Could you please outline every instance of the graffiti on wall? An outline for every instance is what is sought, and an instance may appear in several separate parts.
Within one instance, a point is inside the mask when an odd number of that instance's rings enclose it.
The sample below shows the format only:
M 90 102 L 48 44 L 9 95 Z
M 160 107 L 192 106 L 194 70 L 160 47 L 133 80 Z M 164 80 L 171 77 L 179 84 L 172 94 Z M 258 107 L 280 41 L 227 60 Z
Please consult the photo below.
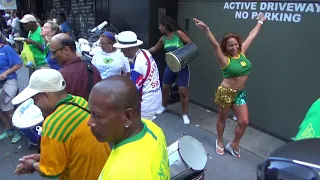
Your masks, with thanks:
M 94 0 L 47 0 L 45 1 L 46 19 L 57 19 L 60 12 L 61 12 L 65 13 L 69 22 L 72 27 L 73 31 L 73 35 L 77 38 L 88 38 L 90 35 L 89 29 L 90 30 L 95 27 L 95 21 L 94 4 Z

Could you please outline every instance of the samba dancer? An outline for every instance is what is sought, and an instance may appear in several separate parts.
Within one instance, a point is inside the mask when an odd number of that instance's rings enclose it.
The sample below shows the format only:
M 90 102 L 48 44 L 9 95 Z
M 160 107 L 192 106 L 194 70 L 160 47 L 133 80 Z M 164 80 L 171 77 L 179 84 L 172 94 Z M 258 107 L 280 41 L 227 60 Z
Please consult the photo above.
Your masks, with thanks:
M 219 107 L 218 111 L 219 115 L 217 126 L 218 138 L 216 141 L 216 152 L 220 155 L 224 155 L 223 140 L 223 135 L 225 124 L 230 109 L 231 107 L 237 119 L 238 123 L 235 129 L 235 135 L 233 141 L 227 144 L 226 149 L 231 152 L 232 155 L 236 157 L 240 157 L 240 153 L 239 144 L 249 122 L 249 117 L 248 108 L 246 102 L 246 93 L 244 89 L 249 74 L 252 66 L 250 61 L 246 58 L 245 54 L 250 45 L 260 30 L 263 23 L 266 19 L 262 13 L 258 19 L 258 23 L 249 34 L 247 38 L 243 43 L 238 35 L 234 33 L 226 33 L 223 38 L 220 45 L 207 25 L 194 17 L 194 21 L 198 28 L 202 30 L 206 35 L 214 49 L 214 53 L 223 73 L 223 80 L 222 82 L 216 91 L 215 96 L 215 102 Z
M 189 100 L 188 89 L 190 77 L 190 70 L 188 65 L 183 68 L 180 72 L 176 73 L 171 70 L 167 65 L 164 72 L 162 91 L 162 107 L 158 110 L 157 114 L 161 114 L 165 111 L 168 104 L 169 94 L 170 89 L 176 78 L 178 75 L 178 80 L 179 92 L 181 100 L 182 110 L 182 118 L 185 124 L 190 124 L 190 121 L 187 115 L 188 111 L 188 106 Z M 192 42 L 190 38 L 180 29 L 176 21 L 170 17 L 166 16 L 159 20 L 159 31 L 163 34 L 156 45 L 152 47 L 148 50 L 151 54 L 161 50 L 163 47 L 166 52 L 173 51 L 184 46 L 184 45 Z

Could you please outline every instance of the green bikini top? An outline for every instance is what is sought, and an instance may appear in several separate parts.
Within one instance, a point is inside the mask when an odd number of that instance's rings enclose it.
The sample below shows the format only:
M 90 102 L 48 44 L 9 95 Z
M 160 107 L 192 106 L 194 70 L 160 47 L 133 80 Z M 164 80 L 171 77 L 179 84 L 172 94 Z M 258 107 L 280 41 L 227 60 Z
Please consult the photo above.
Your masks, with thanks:
M 251 62 L 241 53 L 239 53 L 237 58 L 228 57 L 228 64 L 226 67 L 222 68 L 223 76 L 225 78 L 230 78 L 235 77 L 246 76 L 250 74 L 250 69 L 251 71 L 252 66 Z

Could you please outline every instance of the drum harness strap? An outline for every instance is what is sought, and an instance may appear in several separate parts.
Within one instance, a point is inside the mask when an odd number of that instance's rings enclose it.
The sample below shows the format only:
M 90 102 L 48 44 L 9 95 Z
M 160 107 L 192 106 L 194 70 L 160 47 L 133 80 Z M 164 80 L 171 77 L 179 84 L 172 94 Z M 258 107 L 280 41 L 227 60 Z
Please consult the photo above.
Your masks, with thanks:
M 141 49 L 140 50 L 143 54 L 145 57 L 147 61 L 147 70 L 146 75 L 143 79 L 142 81 L 142 88 L 143 87 L 144 82 L 146 81 L 150 73 L 151 66 L 151 62 L 149 58 L 145 52 Z M 133 61 L 132 63 L 134 67 L 135 64 L 135 61 L 137 56 L 136 56 Z M 142 95 L 143 93 L 142 94 L 142 89 L 141 87 L 140 95 L 141 93 L 141 97 Z M 142 97 L 141 98 L 141 102 L 142 101 Z
M 82 107 L 76 103 L 72 102 L 65 102 L 61 103 L 59 106 L 55 107 L 57 108 L 63 104 L 69 105 L 76 106 L 86 112 L 90 114 L 92 113 L 87 109 Z M 41 140 L 41 136 L 38 140 L 38 146 L 40 147 Z M 39 147 L 38 153 L 42 152 L 41 151 L 41 150 Z
M 87 109 L 82 107 L 76 103 L 72 102 L 65 102 L 61 104 L 71 105 L 75 106 L 85 111 L 90 114 L 91 114 L 90 110 Z
M 91 114 L 90 110 L 87 109 L 82 107 L 76 103 L 72 102 L 65 102 L 61 103 L 59 106 L 55 107 L 57 108 L 61 105 L 63 104 L 68 105 L 72 105 L 77 107 L 90 114 Z M 41 136 L 38 140 L 38 144 L 40 148 L 41 138 Z M 42 152 L 41 151 L 41 150 L 39 147 L 38 153 Z
M 149 58 L 146 53 L 142 50 L 141 50 L 147 61 L 147 70 L 146 75 L 143 80 L 142 83 L 142 87 L 143 85 L 147 79 L 150 73 L 151 66 L 151 62 Z M 141 91 L 141 96 L 143 94 Z
M 82 107 L 76 103 L 72 102 L 65 102 L 61 103 L 59 106 L 55 107 L 58 108 L 61 104 L 62 106 L 62 104 L 75 106 L 90 114 L 91 114 L 90 110 L 86 109 L 87 108 Z

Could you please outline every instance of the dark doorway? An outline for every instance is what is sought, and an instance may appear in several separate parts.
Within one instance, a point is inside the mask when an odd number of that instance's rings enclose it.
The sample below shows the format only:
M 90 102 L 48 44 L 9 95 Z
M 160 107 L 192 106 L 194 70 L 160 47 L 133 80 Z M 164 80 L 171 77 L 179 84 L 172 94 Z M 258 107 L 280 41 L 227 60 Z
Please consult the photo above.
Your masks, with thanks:
M 109 0 L 95 0 L 95 24 L 98 25 L 104 21 L 109 21 Z

